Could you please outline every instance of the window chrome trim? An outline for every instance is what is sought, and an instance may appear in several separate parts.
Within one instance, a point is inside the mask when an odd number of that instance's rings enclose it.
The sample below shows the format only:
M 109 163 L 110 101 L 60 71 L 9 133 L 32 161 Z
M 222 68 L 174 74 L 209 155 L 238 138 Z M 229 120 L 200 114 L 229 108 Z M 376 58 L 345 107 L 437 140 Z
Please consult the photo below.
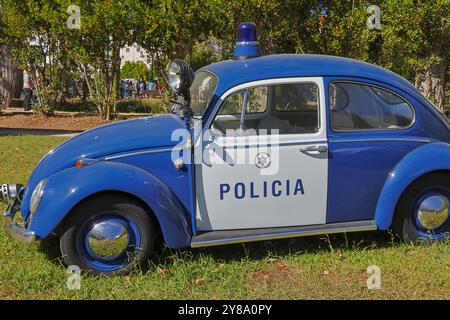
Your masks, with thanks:
M 341 133 L 352 133 L 371 132 L 390 131 L 388 132 L 397 131 L 404 131 L 409 129 L 413 127 L 416 123 L 417 118 L 417 114 L 416 110 L 409 100 L 401 95 L 394 91 L 379 85 L 360 81 L 346 80 L 333 80 L 329 82 L 328 89 L 328 98 L 326 102 L 327 108 L 329 112 L 329 120 L 330 128 L 332 132 Z M 332 121 L 330 105 L 330 88 L 333 83 L 347 83 L 366 86 L 373 87 L 386 91 L 395 95 L 406 102 L 409 106 L 413 112 L 413 117 L 411 122 L 408 127 L 396 128 L 375 128 L 371 129 L 339 130 L 333 128 Z
M 214 105 L 211 112 L 202 129 L 203 132 L 211 127 L 212 122 L 216 117 L 223 102 L 230 96 L 241 91 L 261 86 L 266 86 L 286 84 L 307 83 L 314 83 L 318 88 L 318 122 L 319 126 L 315 132 L 307 133 L 291 133 L 279 134 L 278 136 L 287 138 L 292 137 L 306 139 L 310 139 L 313 137 L 320 137 L 322 134 L 327 135 L 327 124 L 326 119 L 327 109 L 327 105 L 325 93 L 325 84 L 322 76 L 310 76 L 306 77 L 295 77 L 275 78 L 253 81 L 241 84 L 233 87 L 224 92 L 219 98 Z

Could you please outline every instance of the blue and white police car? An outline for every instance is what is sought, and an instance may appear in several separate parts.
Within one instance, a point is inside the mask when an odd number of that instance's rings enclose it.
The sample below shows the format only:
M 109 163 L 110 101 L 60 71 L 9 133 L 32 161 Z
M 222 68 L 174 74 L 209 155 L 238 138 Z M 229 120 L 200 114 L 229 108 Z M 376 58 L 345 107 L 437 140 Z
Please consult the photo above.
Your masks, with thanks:
M 404 241 L 437 241 L 447 238 L 450 231 L 450 124 L 448 119 L 402 77 L 374 65 L 345 58 L 319 55 L 279 55 L 261 56 L 255 24 L 243 23 L 239 27 L 234 59 L 209 65 L 194 73 L 186 63 L 180 60 L 172 61 L 168 71 L 168 82 L 179 97 L 169 114 L 124 121 L 89 130 L 67 141 L 48 153 L 39 163 L 25 186 L 11 184 L 1 186 L 2 197 L 11 202 L 2 220 L 8 233 L 28 243 L 56 234 L 60 240 L 60 249 L 66 262 L 102 274 L 126 274 L 134 265 L 146 263 L 159 239 L 170 248 L 200 247 L 252 241 L 344 232 L 393 229 Z M 13 219 L 19 211 L 22 223 Z

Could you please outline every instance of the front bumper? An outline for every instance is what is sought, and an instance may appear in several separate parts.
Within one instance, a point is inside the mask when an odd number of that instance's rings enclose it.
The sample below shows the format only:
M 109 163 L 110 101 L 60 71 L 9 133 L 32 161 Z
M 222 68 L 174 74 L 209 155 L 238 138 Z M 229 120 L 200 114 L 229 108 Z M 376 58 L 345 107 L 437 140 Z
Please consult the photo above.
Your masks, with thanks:
M 30 244 L 36 241 L 36 237 L 35 232 L 27 230 L 24 225 L 14 223 L 14 218 L 17 212 L 20 208 L 20 204 L 17 200 L 8 206 L 7 211 L 3 215 L 3 224 L 4 228 L 9 235 L 18 240 L 25 243 Z

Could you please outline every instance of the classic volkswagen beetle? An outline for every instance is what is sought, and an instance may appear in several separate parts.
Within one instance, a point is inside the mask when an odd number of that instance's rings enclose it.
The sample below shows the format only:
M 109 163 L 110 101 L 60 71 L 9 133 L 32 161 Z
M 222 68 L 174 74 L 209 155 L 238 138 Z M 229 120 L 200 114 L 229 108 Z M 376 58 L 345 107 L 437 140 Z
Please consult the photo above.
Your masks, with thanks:
M 179 97 L 170 114 L 124 121 L 89 130 L 67 141 L 48 153 L 37 166 L 25 187 L 18 185 L 2 185 L 2 195 L 11 202 L 3 220 L 7 231 L 15 237 L 29 243 L 53 234 L 59 235 L 62 254 L 68 265 L 75 265 L 103 274 L 126 274 L 136 262 L 143 263 L 149 259 L 158 236 L 169 248 L 200 247 L 259 240 L 353 231 L 394 229 L 404 241 L 437 240 L 446 238 L 450 229 L 450 121 L 402 77 L 376 66 L 345 58 L 316 55 L 281 55 L 261 56 L 254 24 L 240 24 L 234 59 L 206 66 L 194 74 L 186 63 L 176 59 L 170 66 L 167 80 Z M 14 222 L 14 216 L 21 210 L 22 223 Z

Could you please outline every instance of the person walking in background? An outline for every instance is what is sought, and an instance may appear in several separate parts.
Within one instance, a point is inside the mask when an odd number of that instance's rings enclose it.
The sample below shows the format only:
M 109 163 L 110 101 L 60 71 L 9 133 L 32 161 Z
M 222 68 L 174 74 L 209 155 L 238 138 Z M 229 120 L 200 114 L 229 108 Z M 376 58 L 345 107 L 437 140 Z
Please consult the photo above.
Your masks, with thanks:
M 23 75 L 23 82 L 24 102 L 24 111 L 33 111 L 31 103 L 32 103 L 33 85 L 31 78 L 31 74 L 30 69 L 29 70 L 28 68 L 24 70 Z
M 132 98 L 133 96 L 133 85 L 131 81 L 129 79 L 127 84 L 128 90 L 128 96 Z
M 146 97 L 146 85 L 144 81 L 145 80 L 141 80 L 139 84 L 140 88 L 141 98 Z
M 127 99 L 128 97 L 128 82 L 126 80 L 122 80 L 123 91 L 124 99 Z

